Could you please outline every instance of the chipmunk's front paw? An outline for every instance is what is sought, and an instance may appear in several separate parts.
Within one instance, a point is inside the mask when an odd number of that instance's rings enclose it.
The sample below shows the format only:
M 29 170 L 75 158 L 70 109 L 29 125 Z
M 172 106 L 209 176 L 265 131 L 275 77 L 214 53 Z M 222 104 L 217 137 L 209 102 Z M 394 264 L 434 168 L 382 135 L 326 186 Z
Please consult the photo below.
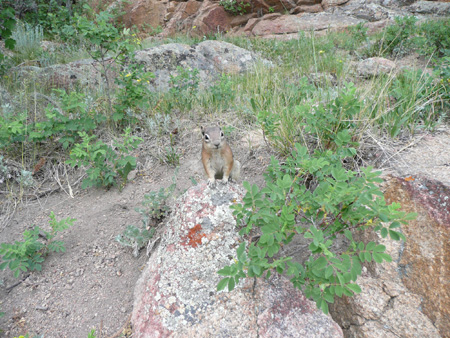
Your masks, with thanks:
M 209 178 L 207 184 L 208 186 L 212 188 L 213 187 L 215 187 L 215 179 L 213 178 Z
M 229 181 L 229 177 L 224 178 L 226 177 L 224 177 L 221 181 L 221 182 L 223 185 L 227 185 Z

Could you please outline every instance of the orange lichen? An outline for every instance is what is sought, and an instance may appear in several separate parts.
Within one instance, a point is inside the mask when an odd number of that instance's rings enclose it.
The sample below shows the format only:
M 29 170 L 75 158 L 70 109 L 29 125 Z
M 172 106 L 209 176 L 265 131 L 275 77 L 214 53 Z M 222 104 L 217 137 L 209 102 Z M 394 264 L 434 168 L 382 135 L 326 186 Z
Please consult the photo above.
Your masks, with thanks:
M 191 228 L 188 232 L 188 234 L 184 239 L 184 245 L 188 245 L 194 248 L 196 248 L 202 242 L 202 238 L 207 236 L 203 233 L 201 233 L 202 228 L 200 223 Z

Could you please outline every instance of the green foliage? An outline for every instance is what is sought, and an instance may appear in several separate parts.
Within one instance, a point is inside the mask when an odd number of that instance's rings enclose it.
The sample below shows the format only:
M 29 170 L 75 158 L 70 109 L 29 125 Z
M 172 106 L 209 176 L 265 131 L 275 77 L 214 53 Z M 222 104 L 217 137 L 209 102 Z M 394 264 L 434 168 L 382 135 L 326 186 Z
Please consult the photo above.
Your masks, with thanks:
M 449 116 L 448 112 L 450 111 L 450 51 L 449 55 L 444 57 L 440 60 L 439 64 L 434 71 L 439 79 L 440 92 L 441 98 L 441 107 L 443 112 L 442 117 Z
M 355 241 L 351 232 L 363 229 L 370 231 L 380 232 L 383 238 L 389 236 L 393 240 L 404 239 L 404 235 L 397 228 L 416 215 L 399 212 L 400 205 L 395 203 L 387 205 L 381 192 L 376 184 L 380 182 L 380 172 L 372 172 L 372 167 L 362 169 L 360 174 L 344 168 L 341 162 L 349 155 L 344 152 L 334 152 L 330 150 L 309 154 L 306 148 L 296 144 L 293 153 L 283 164 L 273 158 L 265 176 L 265 186 L 261 189 L 246 182 L 242 183 L 247 191 L 242 204 L 232 205 L 238 224 L 242 226 L 239 233 L 242 237 L 257 228 L 261 235 L 257 241 L 242 242 L 237 251 L 237 261 L 217 272 L 224 277 L 218 285 L 218 291 L 227 288 L 231 291 L 241 278 L 268 276 L 274 272 L 290 276 L 293 285 L 304 291 L 305 295 L 314 299 L 318 307 L 328 313 L 328 304 L 333 302 L 335 296 L 350 296 L 361 291 L 360 287 L 356 284 L 357 278 L 361 273 L 361 263 L 391 261 L 391 257 L 385 253 L 385 247 L 371 242 L 367 243 Z M 308 242 L 309 255 L 304 263 L 294 262 L 291 257 L 284 257 L 279 254 L 281 246 L 290 243 L 294 236 L 303 236 Z M 339 250 L 332 244 L 338 236 L 346 236 L 348 246 Z M 348 130 L 343 130 L 337 134 L 348 135 Z
M 41 45 L 43 38 L 43 28 L 39 25 L 33 26 L 25 22 L 19 22 L 13 32 L 12 37 L 16 42 L 15 47 L 16 54 L 15 55 L 16 63 L 21 63 L 27 60 L 35 60 L 39 57 L 42 52 Z
M 117 241 L 124 246 L 128 246 L 133 248 L 133 254 L 136 258 L 139 254 L 139 251 L 146 245 L 153 236 L 155 232 L 155 228 L 154 225 L 162 221 L 162 219 L 168 215 L 170 211 L 167 201 L 172 195 L 176 187 L 175 182 L 167 188 L 162 188 L 158 191 L 153 191 L 145 195 L 142 204 L 143 208 L 136 208 L 136 211 L 142 215 L 142 224 L 141 228 L 130 224 L 123 233 L 123 234 L 116 237 Z
M 146 72 L 143 64 L 139 64 L 135 59 L 132 53 L 124 70 L 121 71 L 115 81 L 121 87 L 115 97 L 117 102 L 114 106 L 113 120 L 117 122 L 124 119 L 127 116 L 136 116 L 148 109 L 148 99 L 152 95 L 149 88 L 150 80 L 154 78 L 154 74 L 150 72 Z
M 226 11 L 234 15 L 242 15 L 247 13 L 247 9 L 251 6 L 250 2 L 235 0 L 220 0 L 219 3 L 225 10 Z
M 220 110 L 227 108 L 232 105 L 235 100 L 236 94 L 233 89 L 233 82 L 230 77 L 226 75 L 222 75 L 219 81 L 212 86 L 207 90 L 210 95 L 210 101 L 207 103 L 215 105 L 219 111 Z
M 120 190 L 126 184 L 128 173 L 136 167 L 136 158 L 128 154 L 133 150 L 137 148 L 138 144 L 142 142 L 140 138 L 130 135 L 130 128 L 127 128 L 121 142 L 115 142 L 113 146 L 108 145 L 99 139 L 94 143 L 92 142 L 96 139 L 95 135 L 90 136 L 83 132 L 79 132 L 82 142 L 74 146 L 70 154 L 70 159 L 65 162 L 73 167 L 78 166 L 83 166 L 87 167 L 87 177 L 82 181 L 82 189 L 94 186 L 103 187 L 118 186 Z
M 66 1 L 66 6 L 62 6 L 59 0 L 48 0 L 46 1 L 39 1 L 37 5 L 37 12 L 27 14 L 27 19 L 31 22 L 41 25 L 44 29 L 46 35 L 50 37 L 58 37 L 64 41 L 73 40 L 76 36 L 77 33 L 76 28 L 76 18 L 83 14 L 83 5 L 86 1 Z
M 199 70 L 194 68 L 195 69 L 184 68 L 180 66 L 177 66 L 177 70 L 175 75 L 170 75 L 169 83 L 170 89 L 169 88 L 170 98 L 173 102 L 172 104 L 181 109 L 187 111 L 193 108 L 193 103 L 197 100 L 197 96 L 199 85 Z
M 402 130 L 409 130 L 412 134 L 417 126 L 428 129 L 432 129 L 442 118 L 443 112 L 437 105 L 439 93 L 439 85 L 434 81 L 433 77 L 420 71 L 406 71 L 394 78 L 389 90 L 390 98 L 395 100 L 395 103 L 389 112 L 381 117 L 380 122 L 388 131 L 391 137 L 396 138 Z
M 96 338 L 97 336 L 96 337 L 96 333 L 95 329 L 93 329 L 89 332 L 88 337 L 89 338 Z
M 418 19 L 413 16 L 407 16 L 403 17 L 395 17 L 395 23 L 386 27 L 382 38 L 379 42 L 379 49 L 383 55 L 392 55 L 399 56 L 403 55 L 412 49 L 413 45 L 413 39 L 410 37 L 414 37 L 417 31 L 416 23 Z
M 15 10 L 11 7 L 4 6 L 0 3 L 0 39 L 4 41 L 6 48 L 12 50 L 15 46 L 16 41 L 12 37 L 12 33 L 15 27 L 16 23 L 15 16 Z M 5 58 L 4 54 L 0 52 L 0 75 L 2 75 L 6 70 L 5 62 Z
M 293 148 L 295 143 L 301 142 L 305 145 L 312 144 L 313 148 L 328 149 L 335 149 L 343 143 L 337 138 L 343 135 L 342 131 L 347 130 L 351 136 L 358 133 L 358 117 L 361 111 L 361 104 L 354 85 L 355 84 L 349 83 L 337 94 L 337 97 L 324 103 L 316 103 L 315 100 L 306 100 L 301 104 L 286 110 L 274 113 L 263 110 L 258 113 L 257 118 L 263 130 L 265 136 L 272 146 L 283 154 L 288 155 Z M 301 82 L 302 86 L 301 92 L 306 99 L 309 92 L 314 91 L 313 87 L 309 85 L 306 78 L 303 78 Z M 253 109 L 258 110 L 258 105 L 253 102 Z
M 420 26 L 420 35 L 416 40 L 419 50 L 422 54 L 429 55 L 433 55 L 441 57 L 445 55 L 445 54 L 450 55 L 450 19 L 442 19 L 440 20 L 431 20 L 423 22 Z
M 77 16 L 77 28 L 79 32 L 85 40 L 89 48 L 88 52 L 94 60 L 98 61 L 101 67 L 100 71 L 104 77 L 106 82 L 109 111 L 113 113 L 113 107 L 111 93 L 111 82 L 109 73 L 114 65 L 111 59 L 124 66 L 126 62 L 125 56 L 132 53 L 140 44 L 140 40 L 130 35 L 130 29 L 124 29 L 121 31 L 113 24 L 115 16 L 109 12 L 103 11 L 97 14 L 93 12 L 89 5 L 84 5 L 85 10 L 89 12 L 94 19 L 91 19 L 86 16 Z M 120 109 L 113 117 L 116 122 L 123 116 L 123 112 Z
M 46 231 L 37 226 L 30 230 L 26 230 L 23 235 L 24 241 L 17 241 L 13 244 L 3 242 L 0 246 L 0 253 L 3 262 L 0 265 L 0 269 L 3 270 L 8 267 L 14 272 L 14 276 L 17 277 L 23 272 L 36 270 L 41 271 L 43 263 L 47 254 L 51 252 L 65 252 L 64 242 L 55 240 L 58 233 L 73 225 L 74 219 L 68 218 L 57 221 L 53 212 L 51 211 L 49 224 L 51 229 L 50 231 Z M 44 243 L 39 240 L 39 235 L 44 236 Z
M 0 115 L 0 148 L 7 147 L 16 144 L 30 143 L 37 144 L 53 141 L 57 141 L 66 149 L 73 145 L 79 138 L 78 134 L 81 132 L 90 132 L 95 129 L 100 122 L 104 120 L 104 116 L 89 111 L 85 100 L 85 95 L 80 93 L 72 92 L 68 94 L 63 90 L 53 90 L 59 96 L 60 102 L 59 108 L 49 105 L 45 110 L 45 118 L 39 121 L 29 121 L 24 113 L 14 116 L 4 116 Z

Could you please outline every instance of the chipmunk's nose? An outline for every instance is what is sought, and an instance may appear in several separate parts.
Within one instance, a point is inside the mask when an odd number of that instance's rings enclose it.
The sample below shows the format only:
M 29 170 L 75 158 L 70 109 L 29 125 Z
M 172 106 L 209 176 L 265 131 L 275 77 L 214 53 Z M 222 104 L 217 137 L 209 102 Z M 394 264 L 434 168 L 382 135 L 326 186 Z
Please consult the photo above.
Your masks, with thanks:
M 220 142 L 215 142 L 214 145 L 216 148 L 219 148 L 220 144 Z

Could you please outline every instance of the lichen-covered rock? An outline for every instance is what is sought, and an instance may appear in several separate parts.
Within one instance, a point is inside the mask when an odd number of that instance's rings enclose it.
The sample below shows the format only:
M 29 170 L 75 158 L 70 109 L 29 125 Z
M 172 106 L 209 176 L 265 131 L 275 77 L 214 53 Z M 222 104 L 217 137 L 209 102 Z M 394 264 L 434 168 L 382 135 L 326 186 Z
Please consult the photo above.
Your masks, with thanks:
M 450 3 L 448 2 L 425 1 L 417 1 L 408 7 L 409 11 L 413 13 L 423 14 L 444 15 L 450 15 Z
M 399 202 L 405 212 L 417 212 L 417 218 L 400 227 L 407 239 L 404 243 L 378 238 L 369 238 L 384 244 L 393 259 L 392 263 L 370 267 L 358 280 L 363 292 L 351 298 L 338 298 L 331 308 L 333 318 L 341 324 L 347 337 L 369 338 L 382 337 L 450 337 L 450 262 L 448 258 L 450 254 L 450 187 L 436 181 L 418 177 L 405 179 L 392 177 L 384 183 L 385 196 L 388 203 Z
M 49 88 L 63 88 L 67 90 L 73 90 L 74 87 L 79 86 L 93 88 L 103 84 L 104 78 L 101 72 L 102 67 L 101 64 L 90 59 L 86 59 L 64 64 L 59 64 L 41 68 L 34 66 L 17 67 L 16 75 L 20 81 L 35 81 L 39 82 L 41 86 Z M 108 75 L 112 85 L 114 82 L 114 78 L 116 75 L 112 67 L 108 67 Z M 108 59 L 105 64 L 109 65 L 114 62 Z
M 222 73 L 243 73 L 251 70 L 257 62 L 263 62 L 270 66 L 270 62 L 259 57 L 254 53 L 229 43 L 215 40 L 208 40 L 192 46 L 176 43 L 164 45 L 143 50 L 136 53 L 136 60 L 145 65 L 146 71 L 154 72 L 153 86 L 159 90 L 167 90 L 169 86 L 170 75 L 176 75 L 178 66 L 188 69 L 197 69 L 201 87 L 208 87 Z
M 385 58 L 379 57 L 373 57 L 360 61 L 357 66 L 357 73 L 361 76 L 367 78 L 373 77 L 382 74 L 388 74 L 396 69 L 396 64 L 392 61 Z
M 167 223 L 158 246 L 151 256 L 142 276 L 138 282 L 135 292 L 135 302 L 132 317 L 134 336 L 139 338 L 164 337 L 277 337 L 342 337 L 342 332 L 339 326 L 317 309 L 314 303 L 306 299 L 301 292 L 293 287 L 291 282 L 281 277 L 273 277 L 268 280 L 262 279 L 245 279 L 231 292 L 216 292 L 216 286 L 221 278 L 216 271 L 234 261 L 236 248 L 242 239 L 237 235 L 236 223 L 229 206 L 243 197 L 242 189 L 236 184 L 220 185 L 211 189 L 204 182 L 191 188 L 177 201 L 173 213 Z
M 271 65 L 269 61 L 259 57 L 254 53 L 229 43 L 213 40 L 208 40 L 192 46 L 174 43 L 154 47 L 136 52 L 136 60 L 144 65 L 146 70 L 154 73 L 156 78 L 152 79 L 151 89 L 165 91 L 169 88 L 170 75 L 177 76 L 177 66 L 191 71 L 198 70 L 199 84 L 202 89 L 208 87 L 223 73 L 244 73 L 251 70 L 257 62 L 261 62 Z M 62 65 L 57 65 L 41 68 L 33 66 L 19 67 L 16 73 L 18 80 L 38 81 L 41 85 L 51 88 L 64 88 L 69 90 L 76 86 L 93 88 L 105 85 L 105 79 L 101 72 L 102 66 L 96 61 L 86 59 Z M 112 60 L 107 60 L 110 85 L 114 86 L 114 79 L 118 74 Z

